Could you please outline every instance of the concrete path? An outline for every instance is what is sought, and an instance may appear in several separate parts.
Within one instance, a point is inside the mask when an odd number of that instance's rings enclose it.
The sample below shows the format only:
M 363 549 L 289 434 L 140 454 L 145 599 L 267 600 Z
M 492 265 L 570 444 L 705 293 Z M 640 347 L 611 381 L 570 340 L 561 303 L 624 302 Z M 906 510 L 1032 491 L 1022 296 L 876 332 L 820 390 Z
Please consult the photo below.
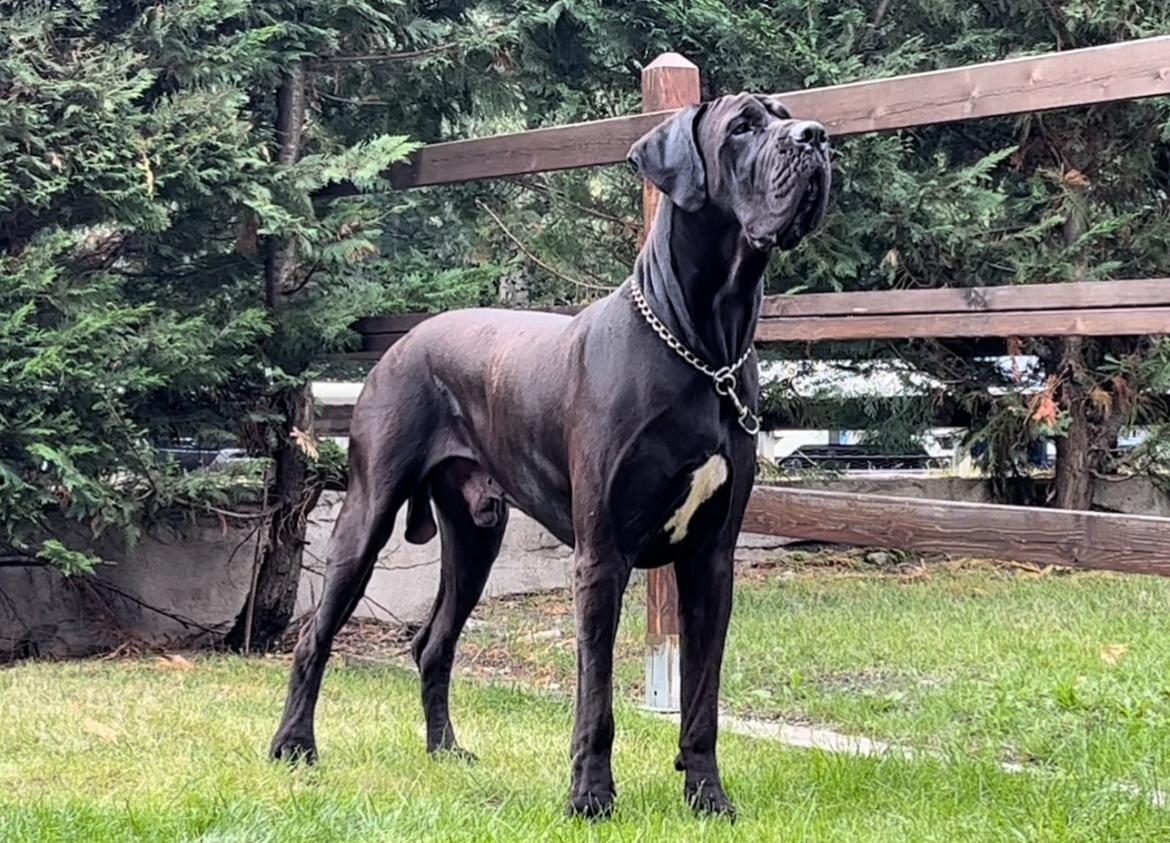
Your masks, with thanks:
M 720 730 L 756 739 L 770 741 L 793 748 L 816 750 L 828 753 L 867 758 L 898 757 L 909 760 L 920 758 L 944 759 L 940 753 L 886 742 L 863 736 L 844 734 L 828 728 L 808 725 L 744 718 L 721 712 L 719 722 Z M 1170 808 L 1170 794 L 1156 789 L 1147 789 L 1128 783 L 1116 783 L 1111 786 L 1112 790 L 1143 798 L 1156 808 Z M 1046 772 L 1042 767 L 1031 767 L 1015 762 L 1001 762 L 999 766 L 1003 772 L 1014 774 Z M 678 714 L 653 714 L 678 722 Z

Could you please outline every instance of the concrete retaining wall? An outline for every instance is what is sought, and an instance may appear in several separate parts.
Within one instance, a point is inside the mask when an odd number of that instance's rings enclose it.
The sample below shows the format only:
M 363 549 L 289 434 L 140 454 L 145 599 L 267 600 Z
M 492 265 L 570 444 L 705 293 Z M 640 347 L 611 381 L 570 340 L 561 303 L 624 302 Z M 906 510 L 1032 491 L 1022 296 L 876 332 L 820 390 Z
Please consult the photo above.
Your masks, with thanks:
M 106 651 L 126 641 L 175 642 L 210 638 L 229 629 L 244 602 L 250 580 L 254 546 L 243 529 L 225 529 L 219 523 L 203 523 L 182 528 L 155 528 L 130 549 L 113 537 L 100 543 L 95 551 L 116 564 L 102 567 L 94 577 L 66 578 L 48 568 L 0 568 L 0 662 L 6 654 L 66 657 Z M 415 623 L 425 618 L 437 592 L 439 576 L 439 540 L 420 547 L 402 540 L 404 509 L 391 542 L 384 548 L 357 615 Z M 485 592 L 489 596 L 567 587 L 571 582 L 571 552 L 525 515 L 513 512 L 500 556 L 494 567 Z M 306 566 L 298 594 L 297 613 L 309 611 L 320 593 L 327 544 L 343 498 L 341 493 L 325 493 L 312 516 L 307 537 Z
M 159 642 L 184 640 L 228 628 L 249 585 L 253 548 L 245 531 L 223 529 L 218 523 L 155 528 L 130 549 L 117 537 L 104 538 L 94 549 L 97 554 L 115 563 L 101 568 L 94 577 L 65 577 L 48 568 L 0 568 L 0 661 L 7 653 L 19 656 L 64 657 L 106 651 L 132 639 Z
M 425 619 L 437 593 L 439 578 L 439 539 L 422 546 L 409 544 L 403 538 L 405 507 L 391 540 L 380 555 L 374 575 L 355 614 L 383 619 L 418 622 Z M 563 545 L 527 516 L 513 510 L 500 554 L 494 566 L 485 591 L 488 596 L 562 588 L 571 585 L 571 549 Z M 308 534 L 307 570 L 302 578 L 298 596 L 298 612 L 306 611 L 314 605 L 320 593 L 327 543 L 344 497 L 343 493 L 326 493 L 314 513 Z

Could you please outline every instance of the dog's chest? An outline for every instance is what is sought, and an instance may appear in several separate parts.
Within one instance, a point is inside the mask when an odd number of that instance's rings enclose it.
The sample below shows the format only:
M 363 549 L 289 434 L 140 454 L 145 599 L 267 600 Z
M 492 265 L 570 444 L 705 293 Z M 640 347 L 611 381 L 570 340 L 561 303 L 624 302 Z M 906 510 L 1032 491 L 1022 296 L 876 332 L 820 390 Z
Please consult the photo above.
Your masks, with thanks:
M 683 451 L 679 441 L 651 440 L 627 456 L 610 487 L 609 510 L 619 527 L 619 544 L 635 558 L 638 567 L 656 567 L 691 555 L 706 546 L 726 525 L 736 474 L 733 460 L 720 448 L 711 446 Z
M 685 496 L 663 525 L 662 530 L 671 545 L 681 544 L 687 537 L 691 524 L 700 508 L 714 497 L 729 481 L 729 466 L 726 458 L 720 454 L 713 454 L 698 468 L 690 475 Z

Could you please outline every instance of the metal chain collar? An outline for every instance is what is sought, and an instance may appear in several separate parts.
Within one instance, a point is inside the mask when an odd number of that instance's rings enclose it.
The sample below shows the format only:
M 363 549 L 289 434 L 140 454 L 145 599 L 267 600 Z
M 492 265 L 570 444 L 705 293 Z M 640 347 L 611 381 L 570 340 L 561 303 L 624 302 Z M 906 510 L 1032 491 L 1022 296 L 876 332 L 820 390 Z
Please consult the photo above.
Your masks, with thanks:
M 716 369 L 706 363 L 670 332 L 666 325 L 656 316 L 646 300 L 636 279 L 630 278 L 631 294 L 635 307 L 655 333 L 679 356 L 692 367 L 712 380 L 717 394 L 730 400 L 736 410 L 741 428 L 750 435 L 755 436 L 760 430 L 760 420 L 757 414 L 743 403 L 738 395 L 736 372 L 743 366 L 754 350 L 752 346 L 733 364 Z

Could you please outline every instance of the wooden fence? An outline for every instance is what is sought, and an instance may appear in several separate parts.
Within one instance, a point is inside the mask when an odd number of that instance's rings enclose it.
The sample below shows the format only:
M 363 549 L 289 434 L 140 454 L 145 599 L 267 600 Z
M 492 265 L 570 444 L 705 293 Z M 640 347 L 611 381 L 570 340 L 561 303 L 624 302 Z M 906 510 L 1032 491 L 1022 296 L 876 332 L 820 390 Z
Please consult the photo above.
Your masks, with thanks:
M 1139 573 L 1170 574 L 1170 519 L 897 498 L 837 492 L 758 488 L 750 503 L 745 529 L 781 536 L 862 545 L 903 547 Z M 987 288 L 954 288 L 898 292 L 823 294 L 767 298 L 756 339 L 762 343 L 807 342 L 925 337 L 942 338 L 1170 334 L 1170 278 Z M 834 137 L 1170 94 L 1170 35 L 1101 47 L 781 94 L 795 115 L 822 121 Z M 672 53 L 648 65 L 643 75 L 644 114 L 426 147 L 390 173 L 395 187 L 407 188 L 622 162 L 631 143 L 676 110 L 699 100 L 699 69 Z M 651 574 L 648 598 L 648 703 L 669 709 L 677 700 L 677 620 L 673 573 L 669 567 Z M 357 325 L 365 340 L 360 356 L 377 357 L 425 315 L 368 318 Z M 648 229 L 659 197 L 647 187 L 645 215 Z
M 1105 336 L 1158 334 L 1170 330 L 1170 278 L 1033 285 L 770 296 L 765 298 L 756 337 L 757 344 L 909 338 L 1051 336 Z M 375 359 L 416 325 L 429 318 L 431 314 L 406 314 L 362 319 L 353 326 L 362 335 L 362 348 L 352 357 Z M 575 308 L 563 308 L 560 312 L 573 313 Z
M 795 115 L 821 121 L 835 138 L 843 136 L 1161 95 L 1170 93 L 1170 35 L 1100 47 L 837 86 L 784 93 L 782 97 Z M 394 168 L 390 176 L 398 189 L 624 162 L 630 144 L 682 106 L 643 102 L 649 113 L 499 136 L 431 145 L 417 152 L 409 162 Z M 654 76 L 654 64 L 646 69 Z

